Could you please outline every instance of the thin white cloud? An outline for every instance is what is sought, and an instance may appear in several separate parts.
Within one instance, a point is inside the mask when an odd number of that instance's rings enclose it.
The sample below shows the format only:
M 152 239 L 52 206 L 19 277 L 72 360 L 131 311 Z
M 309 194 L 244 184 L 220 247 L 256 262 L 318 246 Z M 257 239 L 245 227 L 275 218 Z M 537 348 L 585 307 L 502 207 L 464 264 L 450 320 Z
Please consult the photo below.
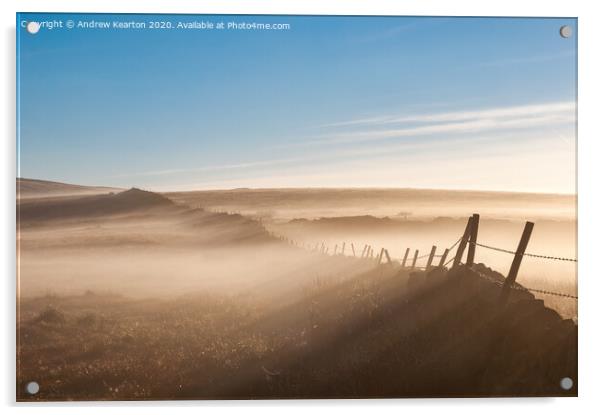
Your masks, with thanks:
M 493 118 L 521 117 L 539 115 L 543 114 L 547 115 L 560 113 L 567 114 L 572 114 L 575 109 L 575 103 L 571 101 L 566 101 L 562 102 L 554 102 L 542 104 L 535 104 L 493 108 L 480 110 L 456 111 L 440 113 L 424 114 L 413 114 L 401 116 L 383 116 L 350 120 L 326 125 L 329 127 L 339 127 L 357 125 L 382 125 L 400 123 L 441 122 L 449 122 Z
M 396 151 L 410 151 L 438 146 L 438 143 L 412 142 L 406 142 L 404 143 L 395 143 L 372 148 L 352 148 L 341 150 L 320 153 L 312 155 L 286 158 L 279 158 L 249 162 L 245 162 L 184 168 L 157 170 L 129 173 L 110 177 L 112 178 L 164 176 L 188 173 L 205 172 L 215 172 L 235 170 L 252 170 L 257 167 L 268 167 L 293 164 L 301 164 L 306 165 L 311 162 L 343 159 L 351 157 L 362 157 L 386 154 Z M 453 141 L 461 142 L 468 141 L 464 137 Z M 474 138 L 469 140 L 474 142 Z
M 232 170 L 275 165 L 296 162 L 300 162 L 306 160 L 306 158 L 299 157 L 295 158 L 286 158 L 249 162 L 233 163 L 229 164 L 213 165 L 185 168 L 172 169 L 156 170 L 131 173 L 115 176 L 112 177 L 155 176 L 159 176 L 183 173 L 202 172 L 207 172 L 225 170 Z
M 378 117 L 357 119 L 330 125 L 332 127 L 363 127 L 363 129 L 328 133 L 303 142 L 303 144 L 320 144 L 365 141 L 438 134 L 474 133 L 472 132 L 533 128 L 545 126 L 571 123 L 575 122 L 575 104 L 571 102 L 555 102 L 551 103 L 526 105 L 478 110 L 399 116 Z
M 396 154 L 428 154 L 429 159 L 436 159 L 438 154 L 450 155 L 454 148 L 463 148 L 467 145 L 499 150 L 507 144 L 509 139 L 523 141 L 558 139 L 558 134 L 550 134 L 550 129 L 566 134 L 564 145 L 571 136 L 571 125 L 575 120 L 574 115 L 575 105 L 571 102 L 556 102 L 552 103 L 494 108 L 480 110 L 419 114 L 366 120 L 362 120 L 363 125 L 356 120 L 352 131 L 334 131 L 323 136 L 313 137 L 298 143 L 302 146 L 320 144 L 355 143 L 359 145 L 336 146 L 320 148 L 319 153 L 314 150 L 299 152 L 293 157 L 276 157 L 264 160 L 242 160 L 230 163 L 147 171 L 124 174 L 117 177 L 160 177 L 201 173 L 206 173 L 208 182 L 237 176 L 250 178 L 259 174 L 280 174 L 291 169 L 312 169 L 338 162 L 357 160 L 372 160 L 379 157 Z M 386 140 L 394 138 L 426 136 L 431 135 L 445 140 Z M 378 145 L 368 144 L 374 140 Z M 264 149 L 269 153 L 272 149 Z

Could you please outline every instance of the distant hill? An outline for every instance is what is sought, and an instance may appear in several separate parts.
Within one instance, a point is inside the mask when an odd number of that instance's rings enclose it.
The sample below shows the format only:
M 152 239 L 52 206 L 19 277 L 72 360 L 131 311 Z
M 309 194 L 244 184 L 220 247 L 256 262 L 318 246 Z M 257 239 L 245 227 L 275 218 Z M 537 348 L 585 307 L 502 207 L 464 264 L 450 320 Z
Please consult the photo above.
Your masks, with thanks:
M 124 189 L 100 186 L 86 186 L 34 179 L 21 178 L 17 178 L 16 187 L 17 185 L 17 198 L 24 198 L 51 197 L 80 195 L 103 194 L 122 191 Z
M 137 211 L 147 211 L 151 209 L 172 208 L 179 210 L 171 200 L 159 194 L 133 188 L 126 191 L 97 195 L 87 195 L 72 198 L 24 199 L 18 205 L 18 213 L 21 221 L 40 221 L 56 219 L 81 218 L 130 213 Z
M 81 243 L 74 246 L 90 248 L 95 241 L 110 246 L 117 246 L 121 243 L 129 243 L 140 240 L 139 235 L 156 235 L 140 239 L 145 243 L 152 239 L 157 243 L 174 243 L 175 238 L 179 243 L 204 244 L 215 245 L 248 242 L 266 242 L 274 240 L 259 222 L 237 214 L 215 213 L 178 204 L 161 194 L 133 188 L 117 193 L 65 197 L 27 198 L 17 200 L 17 217 L 21 229 L 36 225 L 60 226 L 61 221 L 102 225 L 103 229 L 94 228 L 81 235 L 63 239 L 56 237 L 54 246 L 67 246 L 81 236 Z M 118 223 L 136 228 L 135 235 L 130 235 L 129 230 L 120 231 Z M 178 237 L 164 239 L 166 226 Z M 112 229 L 110 236 L 105 233 L 106 229 Z

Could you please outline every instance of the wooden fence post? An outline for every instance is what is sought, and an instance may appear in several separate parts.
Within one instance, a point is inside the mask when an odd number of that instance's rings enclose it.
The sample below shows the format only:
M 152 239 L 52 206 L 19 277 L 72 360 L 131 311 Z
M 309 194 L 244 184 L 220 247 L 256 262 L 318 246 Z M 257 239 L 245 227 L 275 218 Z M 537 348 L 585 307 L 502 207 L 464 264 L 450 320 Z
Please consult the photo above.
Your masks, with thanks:
M 337 255 L 338 245 L 339 244 L 335 244 L 334 250 L 334 254 L 332 255 Z
M 408 257 L 410 250 L 410 248 L 407 248 L 404 255 L 401 267 L 404 268 L 406 264 L 406 261 Z
M 355 244 L 351 243 L 351 248 L 353 256 L 354 257 L 356 257 L 356 253 L 355 250 L 354 245 Z
M 415 254 L 414 255 L 412 264 L 411 268 L 414 269 L 417 261 L 418 253 L 419 255 L 419 250 L 415 250 Z
M 473 218 L 471 216 L 467 223 L 464 233 L 457 249 L 456 255 L 453 264 L 453 268 L 457 267 L 460 263 L 465 249 L 467 244 L 471 229 L 472 225 Z
M 434 256 L 436 252 L 436 246 L 432 246 L 425 269 L 428 270 L 428 268 L 430 268 L 434 258 Z
M 443 267 L 447 258 L 448 252 L 449 254 L 449 249 L 446 248 L 443 254 L 439 263 L 439 267 Z
M 381 250 L 378 256 L 377 257 L 377 265 L 380 265 L 381 263 L 384 252 L 384 248 L 381 248 Z
M 391 260 L 390 256 L 387 249 L 384 249 L 384 253 L 385 253 L 388 264 L 392 266 L 393 264 Z
M 502 288 L 501 300 L 504 302 L 507 300 L 511 287 L 515 283 L 521 263 L 524 254 L 534 227 L 534 223 L 526 221 L 526 223 L 514 257 L 510 270 Z
M 478 231 L 480 215 L 478 214 L 472 214 L 472 222 L 470 235 L 469 242 L 467 260 L 467 266 L 471 267 L 474 263 Z
M 344 255 L 345 254 L 345 250 L 346 244 L 344 241 L 342 247 L 341 255 Z
M 367 246 L 369 245 L 365 244 L 361 253 L 360 258 L 364 258 L 365 252 L 366 254 Z

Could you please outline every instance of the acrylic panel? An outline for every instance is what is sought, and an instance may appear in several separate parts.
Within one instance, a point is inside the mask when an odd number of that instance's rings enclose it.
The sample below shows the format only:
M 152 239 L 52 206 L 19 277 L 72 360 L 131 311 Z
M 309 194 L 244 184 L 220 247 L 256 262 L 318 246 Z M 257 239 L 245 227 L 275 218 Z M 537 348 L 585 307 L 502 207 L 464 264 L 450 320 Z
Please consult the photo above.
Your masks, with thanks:
M 17 15 L 17 397 L 18 401 L 577 396 L 577 18 L 448 17 L 21 13 Z

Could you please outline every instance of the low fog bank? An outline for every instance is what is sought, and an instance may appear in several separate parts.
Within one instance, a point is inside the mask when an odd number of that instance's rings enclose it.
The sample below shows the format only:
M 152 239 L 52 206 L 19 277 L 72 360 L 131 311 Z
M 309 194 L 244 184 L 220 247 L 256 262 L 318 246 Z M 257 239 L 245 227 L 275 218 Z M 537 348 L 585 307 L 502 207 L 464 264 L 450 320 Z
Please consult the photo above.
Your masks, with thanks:
M 337 279 L 350 277 L 370 266 L 369 262 L 353 261 L 314 254 L 280 240 L 258 222 L 237 214 L 217 213 L 175 204 L 163 196 L 134 189 L 119 194 L 83 197 L 74 199 L 38 200 L 24 202 L 18 206 L 19 281 L 21 298 L 52 294 L 61 295 L 77 295 L 88 291 L 113 293 L 131 297 L 163 297 L 202 292 L 236 295 L 272 296 L 293 295 L 314 280 L 327 277 Z
M 297 296 L 305 286 L 321 279 L 345 279 L 372 267 L 369 261 L 352 261 L 339 257 L 331 257 L 310 253 L 301 249 L 277 243 L 265 243 L 261 245 L 222 246 L 218 248 L 202 247 L 194 249 L 156 247 L 138 248 L 63 249 L 24 251 L 20 258 L 20 290 L 23 297 L 32 297 L 51 294 L 64 295 L 78 295 L 88 291 L 99 293 L 114 293 L 131 297 L 170 297 L 199 292 L 233 295 L 250 295 L 260 298 L 264 297 Z
M 315 211 L 310 209 L 297 217 L 285 220 L 282 215 L 265 215 L 218 212 L 195 204 L 189 205 L 158 194 L 132 189 L 121 193 L 71 198 L 36 199 L 18 202 L 19 225 L 18 229 L 20 297 L 29 297 L 50 294 L 80 294 L 86 291 L 109 292 L 135 297 L 165 297 L 204 291 L 237 295 L 264 295 L 280 300 L 286 296 L 295 297 L 309 283 L 318 279 L 345 279 L 375 265 L 369 261 L 352 258 L 351 243 L 358 257 L 367 243 L 377 252 L 386 247 L 393 260 L 402 261 L 406 248 L 410 248 L 409 262 L 417 248 L 420 256 L 427 255 L 435 244 L 438 255 L 457 241 L 465 228 L 468 215 L 473 212 L 482 213 L 478 239 L 480 243 L 513 251 L 517 246 L 526 219 L 534 221 L 535 225 L 527 253 L 569 258 L 576 258 L 576 221 L 569 219 L 551 219 L 545 214 L 509 219 L 486 215 L 476 209 L 461 217 L 420 217 L 407 212 L 404 217 L 371 215 L 310 218 Z M 576 294 L 576 263 L 525 257 L 517 280 L 528 287 Z M 513 256 L 477 246 L 476 261 L 507 275 Z M 253 200 L 263 203 L 274 202 L 277 209 L 285 202 L 273 200 L 280 193 L 251 191 L 251 196 L 240 200 L 233 198 L 247 193 L 242 191 L 226 192 L 232 206 L 239 204 L 238 213 Z M 332 200 L 332 191 L 325 191 L 325 200 L 317 208 L 343 212 L 348 199 L 342 198 L 341 209 Z M 337 244 L 339 254 L 343 243 L 347 244 L 345 256 L 330 257 L 310 252 L 325 243 L 332 255 Z M 296 203 L 291 191 L 286 191 L 289 204 L 297 206 L 299 212 L 303 210 L 308 196 L 301 192 Z M 365 199 L 363 204 L 375 203 L 383 210 L 397 210 L 380 202 Z M 296 248 L 280 238 L 289 239 L 300 245 Z M 421 258 L 416 265 L 424 266 L 427 258 Z M 424 199 L 423 191 L 415 191 Z
M 440 216 L 451 217 L 463 217 L 476 212 L 491 218 L 518 220 L 524 218 L 531 219 L 573 220 L 576 216 L 576 195 L 472 191 L 431 190 L 423 189 L 231 189 L 233 190 L 201 191 L 166 193 L 169 198 L 177 202 L 202 207 L 209 210 L 232 212 L 269 220 L 286 221 L 297 218 L 313 219 L 323 217 L 357 216 L 366 215 L 421 219 L 432 219 Z

